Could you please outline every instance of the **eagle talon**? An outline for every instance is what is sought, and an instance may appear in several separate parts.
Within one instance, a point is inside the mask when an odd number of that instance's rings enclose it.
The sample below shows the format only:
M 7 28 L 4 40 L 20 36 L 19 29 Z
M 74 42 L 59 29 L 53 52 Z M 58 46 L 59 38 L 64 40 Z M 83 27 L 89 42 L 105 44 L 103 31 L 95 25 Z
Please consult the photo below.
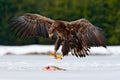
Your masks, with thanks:
M 56 55 L 56 51 L 52 51 L 54 52 L 48 54 L 48 56 L 55 56 Z
M 63 60 L 62 59 L 62 54 L 58 55 L 53 56 L 55 57 L 55 59 Z

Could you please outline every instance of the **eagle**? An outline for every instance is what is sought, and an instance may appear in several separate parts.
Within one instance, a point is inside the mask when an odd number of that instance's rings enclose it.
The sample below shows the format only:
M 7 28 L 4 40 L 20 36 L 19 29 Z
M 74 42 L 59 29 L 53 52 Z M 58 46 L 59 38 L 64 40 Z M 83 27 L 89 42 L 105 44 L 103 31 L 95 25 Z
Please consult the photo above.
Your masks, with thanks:
M 10 23 L 12 28 L 12 30 L 14 30 L 17 36 L 24 37 L 39 37 L 48 38 L 52 39 L 56 41 L 55 44 L 54 51 L 48 54 L 50 56 L 54 56 L 55 59 L 61 59 L 68 54 L 70 51 L 72 55 L 78 57 L 86 57 L 84 56 L 89 55 L 90 49 L 92 46 L 97 47 L 102 46 L 106 48 L 105 40 L 103 35 L 101 31 L 101 28 L 97 27 L 87 20 L 88 19 L 82 18 L 75 21 L 71 21 L 54 20 L 46 17 L 39 14 L 29 13 L 25 13 L 24 15 L 12 18 Z M 59 54 L 56 53 L 61 45 L 61 53 Z

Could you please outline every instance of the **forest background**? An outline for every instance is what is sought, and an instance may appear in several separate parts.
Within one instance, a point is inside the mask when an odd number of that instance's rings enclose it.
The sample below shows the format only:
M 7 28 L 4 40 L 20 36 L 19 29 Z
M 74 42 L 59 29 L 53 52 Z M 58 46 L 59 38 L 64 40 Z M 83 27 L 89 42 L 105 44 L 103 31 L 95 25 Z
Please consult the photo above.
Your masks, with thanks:
M 54 41 L 40 37 L 27 38 L 21 39 L 23 38 L 16 37 L 15 33 L 11 30 L 10 21 L 10 19 L 14 17 L 23 15 L 25 13 L 37 13 L 55 20 L 59 19 L 60 20 L 73 21 L 81 18 L 85 18 L 89 20 L 90 22 L 99 27 L 102 28 L 102 31 L 105 36 L 107 44 L 108 45 L 120 45 L 120 7 L 119 0 L 0 0 L 0 45 L 19 45 L 38 44 L 53 44 L 54 42 Z

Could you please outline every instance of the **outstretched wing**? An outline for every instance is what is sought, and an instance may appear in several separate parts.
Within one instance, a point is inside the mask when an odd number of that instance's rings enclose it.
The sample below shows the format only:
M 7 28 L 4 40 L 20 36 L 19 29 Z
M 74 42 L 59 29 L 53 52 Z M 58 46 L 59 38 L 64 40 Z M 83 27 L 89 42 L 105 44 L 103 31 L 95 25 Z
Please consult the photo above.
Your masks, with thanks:
M 36 14 L 27 13 L 25 14 L 22 16 L 21 16 L 11 19 L 11 24 L 12 28 L 16 33 L 16 35 L 23 37 L 33 37 L 31 36 L 35 37 L 40 36 L 47 38 L 48 38 L 48 30 L 53 22 L 55 21 L 49 18 L 47 18 L 43 16 Z
M 103 35 L 102 34 L 100 31 L 100 28 L 96 27 L 87 20 L 85 19 L 81 19 L 71 22 L 70 23 L 73 27 L 75 31 L 76 33 L 77 31 L 77 36 L 79 40 L 83 40 L 81 41 L 89 47 L 94 46 L 101 46 L 106 47 L 106 46 Z

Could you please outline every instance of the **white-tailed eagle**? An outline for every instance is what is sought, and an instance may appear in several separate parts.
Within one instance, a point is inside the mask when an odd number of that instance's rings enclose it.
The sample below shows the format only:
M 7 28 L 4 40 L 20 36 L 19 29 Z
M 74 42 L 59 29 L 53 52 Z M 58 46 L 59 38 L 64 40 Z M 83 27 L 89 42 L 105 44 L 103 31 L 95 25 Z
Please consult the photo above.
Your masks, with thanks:
M 63 56 L 68 55 L 69 52 L 71 52 L 71 54 L 76 56 L 77 57 L 84 57 L 89 54 L 88 53 L 91 46 L 97 46 L 95 47 L 101 46 L 106 47 L 106 46 L 103 35 L 101 34 L 100 29 L 101 28 L 96 27 L 87 20 L 83 18 L 78 20 L 69 22 L 67 21 L 55 20 L 42 16 L 38 14 L 27 13 L 22 16 L 17 17 L 12 19 L 11 20 L 12 29 L 16 32 L 16 35 L 18 35 L 22 37 L 29 37 L 34 36 L 32 37 L 37 37 L 41 36 L 45 38 L 50 38 L 54 39 L 57 38 L 55 44 L 54 52 L 48 55 L 52 55 L 57 59 L 62 59 Z M 62 45 L 61 54 L 59 55 L 56 54 L 57 50 L 59 49 L 60 45 Z

